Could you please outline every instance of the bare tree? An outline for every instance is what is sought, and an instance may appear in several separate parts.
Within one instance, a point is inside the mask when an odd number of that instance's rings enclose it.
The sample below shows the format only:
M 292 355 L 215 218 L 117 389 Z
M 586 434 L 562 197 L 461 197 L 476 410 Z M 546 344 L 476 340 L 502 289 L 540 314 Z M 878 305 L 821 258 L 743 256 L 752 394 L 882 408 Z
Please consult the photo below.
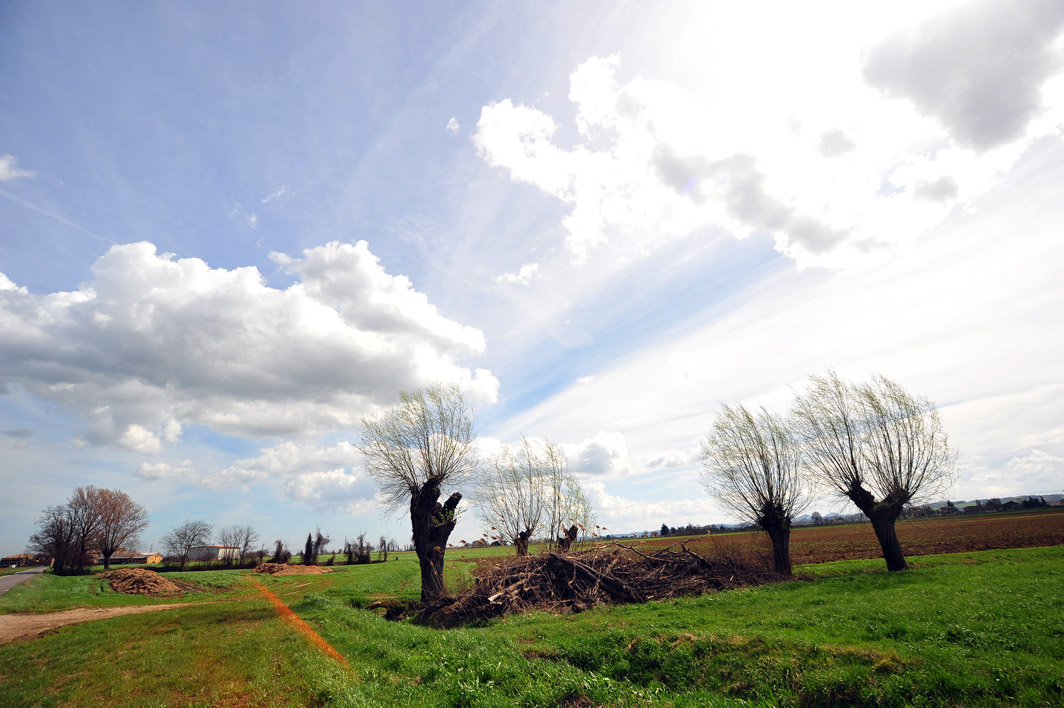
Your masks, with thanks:
M 377 547 L 378 557 L 378 561 L 387 561 L 388 557 L 388 541 L 385 536 L 381 535 L 379 539 Z
M 244 558 L 253 554 L 252 548 L 259 542 L 259 535 L 252 526 L 246 525 L 240 529 L 238 534 L 236 535 L 237 545 L 240 549 L 240 562 L 242 563 Z
M 743 406 L 723 405 L 708 436 L 700 442 L 700 452 L 703 468 L 702 481 L 709 494 L 741 518 L 757 525 L 767 533 L 772 543 L 774 567 L 777 572 L 790 575 L 792 571 L 789 549 L 789 537 L 792 521 L 809 503 L 811 497 L 809 486 L 803 477 L 800 446 L 787 421 L 762 408 L 756 417 Z
M 275 542 L 275 546 L 273 555 L 270 559 L 270 562 L 283 564 L 288 563 L 291 557 L 291 554 L 282 540 L 278 539 Z
M 52 557 L 53 570 L 60 573 L 67 565 L 72 565 L 76 548 L 74 526 L 71 519 L 69 507 L 65 504 L 48 506 L 37 522 L 37 531 L 29 538 L 28 551 Z
M 251 525 L 232 525 L 220 528 L 217 532 L 217 540 L 220 545 L 237 549 L 237 563 L 243 563 L 245 557 L 253 555 L 252 547 L 259 542 L 259 535 Z M 227 553 L 225 558 L 227 565 L 233 561 L 233 556 Z
M 223 527 L 217 530 L 216 535 L 217 542 L 222 546 L 239 548 L 241 539 L 242 527 L 235 525 Z M 232 555 L 226 553 L 224 558 L 226 565 L 232 564 Z
M 109 569 L 110 557 L 121 547 L 131 547 L 139 544 L 139 535 L 149 526 L 147 509 L 135 502 L 125 493 L 119 490 L 99 489 L 96 500 L 99 506 L 99 525 L 96 537 L 96 545 L 103 556 L 105 569 Z
M 396 512 L 408 504 L 412 528 L 413 544 L 420 563 L 423 602 L 445 595 L 443 568 L 447 541 L 457 521 L 457 507 L 463 495 L 454 491 L 442 505 L 438 501 L 443 488 L 453 488 L 469 477 L 477 464 L 475 417 L 459 389 L 436 385 L 414 393 L 401 392 L 399 404 L 377 418 L 364 418 L 360 448 L 366 459 L 368 472 L 377 480 L 387 506 Z
M 475 498 L 482 520 L 487 524 L 499 530 L 502 536 L 514 542 L 518 556 L 527 555 L 529 543 L 545 515 L 550 500 L 548 496 L 549 469 L 546 458 L 535 443 L 525 438 L 516 450 L 508 445 L 503 446 L 481 470 L 478 488 Z
M 314 560 L 315 564 L 320 555 L 327 552 L 326 547 L 331 540 L 327 535 L 322 534 L 320 528 L 316 527 L 315 534 L 312 547 Z
M 794 409 L 805 445 L 808 465 L 820 482 L 829 489 L 853 502 L 870 520 L 880 544 L 889 571 L 903 570 L 908 567 L 895 532 L 895 522 L 907 504 L 930 499 L 947 492 L 955 477 L 955 453 L 950 447 L 937 410 L 930 400 L 910 394 L 896 383 L 882 376 L 874 376 L 869 383 L 851 384 L 841 380 L 830 370 L 825 376 L 812 376 L 807 391 L 797 399 Z
M 160 540 L 169 555 L 180 559 L 180 567 L 184 568 L 188 560 L 190 549 L 195 546 L 206 545 L 210 540 L 213 526 L 202 520 L 187 521 L 183 524 L 174 528 Z
M 89 553 L 99 531 L 102 519 L 101 515 L 100 490 L 93 485 L 76 488 L 67 504 L 70 521 L 72 525 L 76 547 L 73 562 L 78 569 L 83 568 L 86 563 L 90 563 Z
M 545 534 L 551 544 L 560 544 L 562 539 L 569 539 L 566 548 L 574 542 L 580 529 L 589 534 L 594 522 L 594 512 L 589 499 L 575 476 L 569 469 L 568 457 L 560 445 L 550 441 L 543 443 L 542 454 L 545 471 L 546 518 L 547 528 Z
M 359 533 L 356 539 L 356 563 L 361 564 L 368 564 L 370 561 L 371 543 L 366 540 L 367 533 L 363 531 Z

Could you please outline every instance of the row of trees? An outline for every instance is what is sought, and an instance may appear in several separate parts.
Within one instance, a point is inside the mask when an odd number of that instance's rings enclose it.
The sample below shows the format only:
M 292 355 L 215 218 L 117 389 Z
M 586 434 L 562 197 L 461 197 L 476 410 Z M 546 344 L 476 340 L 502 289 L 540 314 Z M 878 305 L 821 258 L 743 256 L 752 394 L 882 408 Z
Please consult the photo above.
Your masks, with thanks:
M 798 395 L 786 416 L 761 409 L 755 413 L 742 406 L 723 405 L 700 450 L 703 467 L 703 483 L 710 494 L 739 516 L 761 527 L 771 540 L 776 571 L 790 575 L 789 533 L 793 519 L 807 507 L 815 494 L 825 492 L 850 500 L 870 521 L 890 571 L 908 568 L 895 532 L 895 522 L 907 506 L 942 495 L 952 484 L 955 472 L 955 453 L 950 447 L 936 407 L 928 399 L 910 394 L 896 383 L 880 375 L 860 384 L 841 381 L 834 372 L 812 377 L 804 393 Z
M 520 554 L 527 553 L 528 545 L 540 528 L 566 548 L 575 539 L 579 527 L 590 528 L 593 522 L 591 506 L 570 469 L 564 452 L 554 442 L 536 443 L 525 438 L 517 448 L 505 446 L 484 465 L 480 464 L 476 443 L 476 417 L 458 388 L 437 386 L 413 392 L 401 392 L 398 404 L 378 417 L 362 418 L 363 430 L 360 445 L 370 475 L 376 479 L 386 507 L 393 511 L 407 510 L 411 521 L 413 548 L 419 560 L 423 602 L 438 598 L 444 595 L 443 568 L 449 538 L 457 522 L 462 494 L 457 488 L 477 477 L 479 490 L 475 498 L 483 519 L 515 544 Z M 443 503 L 439 500 L 444 492 L 450 492 Z
M 550 441 L 535 441 L 524 438 L 518 446 L 503 445 L 480 470 L 474 501 L 484 524 L 498 532 L 497 537 L 513 541 L 518 556 L 527 555 L 530 541 L 543 536 L 550 543 L 566 537 L 572 527 L 590 529 L 594 522 L 592 507 L 579 482 L 569 469 L 567 456 L 560 446 Z
M 210 545 L 213 539 L 220 546 L 238 549 L 234 557 L 228 555 L 223 559 L 228 562 L 243 563 L 245 559 L 256 556 L 263 557 L 267 554 L 264 549 L 256 551 L 255 547 L 259 542 L 259 534 L 251 525 L 232 525 L 219 528 L 216 533 L 213 525 L 203 520 L 185 521 L 170 531 L 160 540 L 167 557 L 178 560 L 183 569 L 187 563 L 192 549 L 196 547 Z
M 109 568 L 110 559 L 119 548 L 135 546 L 139 543 L 139 535 L 149 526 L 147 510 L 132 500 L 127 494 L 119 490 L 101 489 L 90 485 L 76 488 L 66 503 L 47 507 L 37 523 L 37 530 L 29 539 L 28 550 L 53 558 L 53 567 L 58 573 L 67 568 L 81 569 L 90 564 L 97 553 L 103 556 L 105 568 Z

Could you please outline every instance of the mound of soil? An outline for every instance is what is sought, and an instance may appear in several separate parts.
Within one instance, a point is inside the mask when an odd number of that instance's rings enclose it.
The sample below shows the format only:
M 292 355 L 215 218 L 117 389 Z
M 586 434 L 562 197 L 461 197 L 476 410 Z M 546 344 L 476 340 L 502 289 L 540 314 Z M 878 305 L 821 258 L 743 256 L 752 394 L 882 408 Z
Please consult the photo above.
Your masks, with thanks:
M 262 563 L 255 567 L 254 572 L 272 575 L 297 575 L 320 574 L 331 572 L 328 568 L 317 566 L 280 564 L 278 563 Z
M 97 574 L 97 577 L 107 579 L 113 590 L 127 594 L 144 595 L 159 595 L 163 596 L 181 594 L 182 588 L 169 580 L 163 578 L 153 571 L 141 568 L 122 568 Z
M 607 603 L 637 603 L 779 581 L 782 577 L 768 570 L 746 566 L 728 557 L 705 558 L 688 550 L 682 542 L 650 554 L 619 544 L 612 544 L 573 554 L 548 553 L 516 558 L 493 566 L 478 566 L 475 586 L 464 593 L 424 608 L 421 617 L 431 623 L 445 626 L 477 621 L 532 609 L 560 612 L 576 612 Z

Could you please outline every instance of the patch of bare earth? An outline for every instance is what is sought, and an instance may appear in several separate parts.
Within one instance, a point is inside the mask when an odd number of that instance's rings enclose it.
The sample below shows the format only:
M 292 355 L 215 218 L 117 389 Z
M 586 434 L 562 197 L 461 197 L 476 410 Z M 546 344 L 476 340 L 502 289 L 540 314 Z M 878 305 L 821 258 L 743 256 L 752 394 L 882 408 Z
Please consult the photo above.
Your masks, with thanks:
M 161 604 L 159 605 L 105 608 L 81 608 L 46 614 L 8 614 L 0 615 L 0 644 L 22 639 L 34 638 L 50 630 L 72 624 L 130 614 L 137 614 L 189 606 L 180 604 Z
M 272 575 L 302 575 L 321 574 L 330 572 L 329 568 L 311 565 L 294 565 L 275 563 L 260 563 L 254 570 L 254 572 Z
M 995 515 L 971 515 L 898 521 L 896 530 L 904 555 L 911 556 L 1056 545 L 1064 543 L 1064 510 L 1055 510 Z M 790 538 L 791 559 L 794 564 L 802 564 L 882 557 L 882 551 L 869 523 L 793 528 Z M 688 548 L 705 555 L 729 555 L 733 557 L 771 558 L 771 551 L 766 534 L 747 533 L 714 535 L 687 541 Z M 639 544 L 642 549 L 666 546 L 676 541 L 668 537 L 645 540 Z

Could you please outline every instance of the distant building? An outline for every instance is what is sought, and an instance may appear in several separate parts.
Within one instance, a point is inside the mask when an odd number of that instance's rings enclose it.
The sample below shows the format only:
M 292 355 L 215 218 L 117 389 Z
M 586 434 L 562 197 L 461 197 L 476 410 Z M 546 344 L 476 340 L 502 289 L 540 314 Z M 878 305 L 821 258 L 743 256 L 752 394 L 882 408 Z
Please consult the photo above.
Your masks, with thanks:
M 24 567 L 42 565 L 48 564 L 49 559 L 44 556 L 23 553 L 13 555 L 0 558 L 0 567 Z
M 134 564 L 150 564 L 161 563 L 163 558 L 160 553 L 144 553 L 130 552 L 122 550 L 114 552 L 109 561 L 109 565 Z M 104 564 L 105 560 L 102 554 L 97 554 L 93 559 L 93 564 L 98 565 Z
M 240 547 L 213 545 L 205 545 L 203 546 L 194 546 L 189 549 L 188 560 L 195 561 L 238 561 L 240 556 Z

